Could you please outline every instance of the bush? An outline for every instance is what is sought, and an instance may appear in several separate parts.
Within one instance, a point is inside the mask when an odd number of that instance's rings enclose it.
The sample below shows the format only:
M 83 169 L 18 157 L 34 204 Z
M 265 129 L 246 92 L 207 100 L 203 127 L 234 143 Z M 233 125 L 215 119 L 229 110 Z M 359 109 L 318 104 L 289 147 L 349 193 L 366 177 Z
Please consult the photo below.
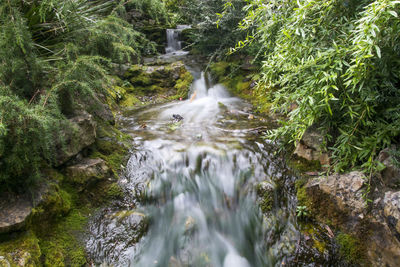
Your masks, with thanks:
M 289 143 L 297 142 L 309 126 L 317 125 L 325 135 L 325 148 L 332 153 L 334 171 L 341 171 L 358 166 L 371 173 L 379 168 L 379 164 L 375 161 L 377 153 L 383 148 L 399 141 L 400 127 L 400 92 L 399 88 L 400 66 L 400 21 L 398 15 L 400 11 L 400 2 L 391 0 L 359 1 L 354 0 L 308 1 L 274 0 L 267 3 L 256 1 L 249 1 L 247 8 L 247 17 L 242 20 L 241 27 L 249 30 L 256 26 L 257 30 L 245 40 L 237 44 L 236 49 L 253 44 L 260 48 L 264 59 L 262 73 L 256 94 L 261 104 L 272 103 L 272 111 L 287 115 L 287 119 L 281 121 L 281 127 L 270 133 L 269 137 L 282 139 Z

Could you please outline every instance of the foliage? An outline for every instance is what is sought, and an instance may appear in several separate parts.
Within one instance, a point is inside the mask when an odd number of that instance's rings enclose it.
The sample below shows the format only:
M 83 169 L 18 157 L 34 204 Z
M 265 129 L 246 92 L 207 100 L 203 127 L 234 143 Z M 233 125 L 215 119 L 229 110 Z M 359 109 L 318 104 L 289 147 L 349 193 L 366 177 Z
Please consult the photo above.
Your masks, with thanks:
M 307 206 L 297 206 L 296 209 L 296 213 L 297 217 L 303 218 L 309 216 L 309 212 L 307 208 Z
M 400 11 L 400 1 L 387 0 L 363 1 L 349 0 L 343 1 L 295 0 L 275 0 L 269 1 L 251 0 L 246 7 L 247 15 L 241 22 L 240 27 L 249 31 L 248 37 L 237 44 L 233 51 L 254 44 L 261 49 L 263 59 L 262 76 L 259 82 L 256 94 L 261 104 L 270 103 L 272 111 L 287 115 L 287 119 L 281 121 L 281 127 L 269 133 L 270 138 L 283 138 L 288 144 L 298 141 L 308 127 L 316 124 L 325 135 L 325 148 L 332 153 L 334 171 L 341 171 L 358 166 L 371 173 L 379 168 L 376 158 L 377 153 L 383 148 L 398 141 L 400 126 L 400 105 L 399 76 L 400 52 L 399 39 L 400 21 L 398 15 Z
M 145 38 L 143 34 L 132 29 L 129 24 L 120 17 L 125 11 L 126 1 L 87 0 L 67 0 L 27 1 L 8 0 L 0 2 L 0 77 L 0 190 L 14 190 L 23 186 L 39 177 L 39 170 L 42 165 L 52 165 L 56 146 L 62 141 L 62 137 L 57 137 L 64 118 L 73 116 L 77 109 L 95 110 L 98 100 L 97 94 L 107 95 L 110 84 L 107 73 L 111 62 L 118 63 L 137 61 L 141 54 L 154 51 L 154 45 Z
M 239 23 L 245 14 L 246 13 L 242 10 L 245 5 L 245 1 L 237 0 L 230 1 L 220 0 L 181 0 L 177 1 L 167 1 L 170 7 L 178 4 L 180 5 L 178 9 L 185 23 L 193 24 L 197 31 L 193 34 L 192 38 L 194 42 L 194 49 L 200 53 L 210 55 L 213 57 L 220 56 L 224 56 L 225 54 L 232 45 L 245 37 L 244 32 L 237 27 Z
M 165 3 L 161 0 L 128 0 L 126 4 L 127 9 L 135 9 L 140 11 L 145 14 L 146 14 L 153 19 L 158 23 L 168 23 L 169 21 L 169 17 Z

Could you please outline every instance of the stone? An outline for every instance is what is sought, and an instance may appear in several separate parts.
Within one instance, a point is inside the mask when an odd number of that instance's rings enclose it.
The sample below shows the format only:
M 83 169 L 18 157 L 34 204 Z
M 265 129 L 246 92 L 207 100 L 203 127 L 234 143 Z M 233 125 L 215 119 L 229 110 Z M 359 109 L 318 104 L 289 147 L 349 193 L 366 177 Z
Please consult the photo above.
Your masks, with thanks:
M 44 185 L 40 185 L 38 190 L 33 193 L 33 196 L 28 193 L 22 194 L 2 193 L 0 200 L 0 233 L 6 233 L 23 229 L 26 225 L 32 213 L 34 208 L 40 204 L 44 198 L 44 195 L 48 193 L 48 187 Z
M 392 148 L 388 148 L 384 149 L 379 153 L 378 160 L 385 165 L 385 168 L 381 173 L 382 180 L 385 186 L 392 188 L 400 188 L 400 168 L 395 165 L 393 157 L 391 155 L 390 151 L 395 149 L 393 146 Z
M 57 145 L 58 149 L 58 154 L 56 155 L 55 164 L 53 164 L 57 167 L 65 163 L 85 148 L 91 145 L 95 142 L 96 134 L 96 123 L 93 118 L 93 116 L 88 113 L 84 111 L 78 115 L 68 120 L 68 123 L 65 124 L 63 131 L 59 134 L 64 137 L 62 141 Z
M 350 215 L 359 219 L 363 219 L 366 209 L 365 202 L 363 198 L 363 191 L 362 189 L 366 180 L 365 176 L 363 173 L 356 171 L 344 174 L 334 174 L 326 177 L 324 176 L 312 179 L 306 184 L 306 189 L 309 193 L 319 191 L 327 195 L 336 204 L 337 208 L 345 213 L 349 213 Z
M 98 181 L 112 176 L 112 171 L 109 167 L 104 160 L 99 158 L 93 159 L 85 158 L 80 163 L 66 168 L 66 174 L 67 180 L 77 185 L 80 191 L 84 189 L 89 185 Z
M 384 207 L 383 208 L 383 213 L 388 225 L 394 233 L 394 234 L 398 236 L 400 242 L 400 191 L 395 192 L 389 191 L 385 193 L 383 203 Z
M 295 149 L 294 154 L 309 161 L 319 161 L 323 165 L 329 165 L 330 163 L 329 155 L 321 150 L 324 139 L 323 135 L 321 134 L 315 126 L 312 126 L 307 129 L 303 135 L 302 139 L 296 145 Z
M 362 172 L 353 171 L 353 172 L 342 174 L 335 174 L 325 177 L 316 178 L 309 180 L 305 187 L 307 194 L 311 201 L 312 211 L 320 220 L 325 221 L 329 219 L 332 224 L 346 233 L 351 233 L 368 245 L 364 247 L 366 260 L 368 261 L 368 266 L 398 266 L 400 259 L 400 192 L 388 191 L 381 197 L 377 197 L 372 203 L 371 211 L 367 213 L 367 208 L 363 196 L 366 178 Z

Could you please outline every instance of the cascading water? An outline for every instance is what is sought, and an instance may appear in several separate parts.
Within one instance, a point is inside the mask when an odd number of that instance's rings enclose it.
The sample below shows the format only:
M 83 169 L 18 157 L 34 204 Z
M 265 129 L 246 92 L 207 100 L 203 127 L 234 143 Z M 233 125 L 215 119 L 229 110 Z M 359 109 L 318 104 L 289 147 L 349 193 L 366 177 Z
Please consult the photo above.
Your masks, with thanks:
M 248 120 L 249 105 L 237 98 L 231 97 L 223 85 L 208 86 L 203 72 L 192 85 L 192 95 L 188 100 L 159 105 L 128 114 L 122 122 L 126 131 L 134 136 L 134 149 L 126 168 L 126 177 L 120 181 L 126 189 L 125 200 L 100 212 L 92 219 L 87 247 L 90 256 L 96 264 L 119 266 L 201 266 L 224 267 L 279 266 L 291 261 L 293 265 L 321 266 L 310 264 L 318 261 L 323 265 L 337 263 L 335 256 L 328 252 L 317 257 L 315 251 L 311 251 L 313 259 L 299 256 L 302 247 L 295 214 L 295 198 L 290 188 L 293 180 L 280 158 L 273 155 L 276 149 L 273 144 L 264 140 L 251 129 L 262 126 L 271 127 L 267 120 L 261 118 Z M 258 207 L 256 189 L 263 180 L 262 186 L 268 188 L 274 196 L 272 210 L 264 215 Z M 175 113 L 185 118 L 178 123 L 170 120 Z M 146 130 L 140 127 L 143 122 L 147 125 Z
M 188 25 L 177 25 L 177 28 L 175 29 L 166 29 L 167 43 L 166 52 L 167 54 L 171 53 L 175 53 L 181 50 L 182 48 L 182 42 L 179 40 L 179 36 L 181 32 L 185 29 L 187 29 L 191 27 Z

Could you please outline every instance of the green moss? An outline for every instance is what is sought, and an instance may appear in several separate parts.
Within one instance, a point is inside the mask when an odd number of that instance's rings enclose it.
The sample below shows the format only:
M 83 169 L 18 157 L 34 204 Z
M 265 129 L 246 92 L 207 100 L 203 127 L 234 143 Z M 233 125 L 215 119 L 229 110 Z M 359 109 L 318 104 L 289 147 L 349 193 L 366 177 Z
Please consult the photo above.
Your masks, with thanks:
M 256 191 L 259 198 L 258 202 L 261 210 L 264 213 L 266 213 L 272 210 L 274 202 L 274 191 L 270 188 L 265 188 L 262 183 L 261 183 L 256 186 Z
M 121 187 L 120 187 L 118 183 L 113 183 L 109 185 L 107 189 L 107 194 L 108 198 L 115 199 L 123 197 L 124 194 Z
M 129 80 L 131 84 L 135 87 L 144 87 L 152 85 L 154 82 L 149 76 L 144 73 L 140 73 L 139 75 L 133 77 Z
M 304 177 L 297 180 L 296 180 L 295 184 L 297 201 L 298 201 L 298 206 L 305 206 L 307 207 L 309 211 L 311 211 L 312 205 L 312 201 L 310 197 L 308 195 L 305 186 L 308 180 L 308 179 Z
M 40 258 L 42 253 L 39 244 L 39 240 L 32 231 L 29 231 L 21 233 L 12 235 L 13 236 L 4 236 L 1 238 L 6 240 L 0 240 L 0 254 L 13 266 L 27 266 L 27 267 L 40 265 Z
M 190 72 L 186 71 L 185 70 L 182 74 L 181 72 L 180 78 L 177 80 L 175 85 L 174 88 L 176 91 L 176 95 L 172 97 L 174 98 L 172 99 L 177 99 L 181 98 L 184 99 L 188 97 L 188 93 L 191 85 L 193 81 L 193 77 Z
M 360 263 L 364 258 L 364 250 L 359 239 L 351 235 L 343 233 L 340 233 L 336 238 L 336 240 L 340 246 L 339 251 L 342 257 L 343 257 L 348 261 L 351 263 Z
M 212 73 L 217 79 L 219 81 L 221 81 L 226 75 L 230 74 L 231 68 L 234 64 L 224 61 L 219 61 L 221 62 L 216 62 L 210 65 L 210 69 Z
M 71 196 L 65 191 L 59 188 L 59 186 L 55 184 L 51 184 L 50 187 L 49 192 L 44 196 L 42 204 L 35 208 L 32 213 L 30 220 L 32 225 L 40 224 L 45 221 L 47 222 L 52 220 L 66 215 L 71 209 L 72 204 L 71 203 Z
M 39 243 L 42 250 L 45 266 L 81 266 L 86 264 L 86 256 L 84 247 L 77 237 L 82 235 L 84 231 L 84 228 L 87 222 L 86 212 L 83 210 L 74 209 L 65 217 L 61 219 L 52 227 L 47 229 L 43 229 L 40 233 L 40 241 Z
M 142 67 L 139 65 L 132 65 L 130 69 L 129 69 L 125 72 L 124 77 L 125 78 L 129 79 L 129 78 L 140 75 L 141 72 L 142 74 Z
M 303 173 L 311 171 L 317 171 L 321 169 L 321 163 L 318 161 L 317 160 L 313 161 L 309 161 L 303 158 L 293 156 L 288 162 L 289 167 L 294 170 L 300 173 Z
M 131 107 L 141 103 L 141 101 L 132 94 L 125 94 L 122 100 L 119 104 L 123 107 Z

